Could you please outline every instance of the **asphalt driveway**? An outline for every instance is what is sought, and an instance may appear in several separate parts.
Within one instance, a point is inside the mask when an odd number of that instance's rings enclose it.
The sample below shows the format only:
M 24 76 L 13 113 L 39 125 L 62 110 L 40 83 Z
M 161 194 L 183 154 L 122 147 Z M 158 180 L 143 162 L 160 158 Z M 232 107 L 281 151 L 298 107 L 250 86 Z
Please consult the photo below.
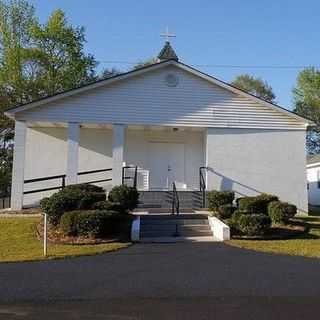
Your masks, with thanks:
M 140 244 L 112 253 L 96 256 L 44 262 L 16 263 L 0 264 L 0 319 L 80 319 L 212 319 L 216 317 L 220 319 L 270 319 L 299 319 L 308 317 L 319 318 L 320 290 L 320 259 L 314 259 L 266 254 L 230 247 L 221 243 L 178 243 L 174 244 Z

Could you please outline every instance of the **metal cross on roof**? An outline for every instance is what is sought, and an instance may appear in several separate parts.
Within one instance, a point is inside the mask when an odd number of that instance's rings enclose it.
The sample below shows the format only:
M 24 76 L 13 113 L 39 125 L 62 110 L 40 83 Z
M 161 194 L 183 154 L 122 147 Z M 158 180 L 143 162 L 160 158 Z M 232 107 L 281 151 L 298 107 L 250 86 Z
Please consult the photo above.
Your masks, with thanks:
M 176 35 L 172 33 L 169 32 L 169 28 L 167 27 L 166 26 L 166 31 L 161 33 L 160 34 L 161 37 L 165 37 L 167 42 L 169 42 L 170 38 L 172 37 L 176 37 Z

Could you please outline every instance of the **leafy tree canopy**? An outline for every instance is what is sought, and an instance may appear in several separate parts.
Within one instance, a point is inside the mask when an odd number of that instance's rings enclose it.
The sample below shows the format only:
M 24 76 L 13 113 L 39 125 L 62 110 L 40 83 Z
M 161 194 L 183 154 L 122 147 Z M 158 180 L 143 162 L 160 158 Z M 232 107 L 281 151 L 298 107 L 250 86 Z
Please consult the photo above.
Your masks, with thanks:
M 243 74 L 236 77 L 231 83 L 234 86 L 258 97 L 268 101 L 273 103 L 276 97 L 270 85 L 266 82 L 259 78 L 256 78 L 252 76 L 247 74 Z
M 294 107 L 294 111 L 300 115 L 312 120 L 315 122 L 316 126 L 311 128 L 308 132 L 307 137 L 307 146 L 310 153 L 320 153 L 320 71 L 315 68 L 311 67 L 303 70 L 298 74 L 296 85 L 293 91 Z

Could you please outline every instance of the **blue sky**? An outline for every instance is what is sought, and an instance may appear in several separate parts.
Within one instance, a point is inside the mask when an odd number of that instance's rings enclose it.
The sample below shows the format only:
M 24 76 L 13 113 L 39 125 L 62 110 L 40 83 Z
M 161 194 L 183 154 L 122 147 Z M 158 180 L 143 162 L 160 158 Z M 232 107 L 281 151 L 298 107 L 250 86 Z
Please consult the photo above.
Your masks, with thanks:
M 238 74 L 247 73 L 264 78 L 273 88 L 279 104 L 290 109 L 292 105 L 292 91 L 299 69 L 273 68 L 253 68 L 249 66 L 320 66 L 320 40 L 319 23 L 320 1 L 315 0 L 267 1 L 246 0 L 204 1 L 173 1 L 119 0 L 115 1 L 89 0 L 31 0 L 41 21 L 44 22 L 52 10 L 59 8 L 65 11 L 70 22 L 74 25 L 81 25 L 85 27 L 87 40 L 86 51 L 94 54 L 97 60 L 108 61 L 125 61 L 132 62 L 144 60 L 157 55 L 163 44 L 163 39 L 158 35 L 167 27 L 178 36 L 171 42 L 182 62 L 192 65 L 197 65 L 198 69 L 229 82 Z M 101 63 L 100 67 L 116 67 L 126 71 L 131 65 L 123 63 Z M 233 65 L 248 66 L 244 68 L 222 68 L 213 65 Z

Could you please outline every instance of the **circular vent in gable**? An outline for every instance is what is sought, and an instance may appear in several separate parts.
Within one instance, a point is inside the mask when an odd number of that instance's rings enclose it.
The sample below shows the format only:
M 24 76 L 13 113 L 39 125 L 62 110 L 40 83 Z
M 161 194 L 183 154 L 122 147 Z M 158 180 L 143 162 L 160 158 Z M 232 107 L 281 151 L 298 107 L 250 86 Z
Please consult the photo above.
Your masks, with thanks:
M 179 82 L 179 78 L 177 77 L 178 76 L 172 73 L 170 73 L 165 76 L 165 81 L 168 87 L 175 87 L 177 86 Z

